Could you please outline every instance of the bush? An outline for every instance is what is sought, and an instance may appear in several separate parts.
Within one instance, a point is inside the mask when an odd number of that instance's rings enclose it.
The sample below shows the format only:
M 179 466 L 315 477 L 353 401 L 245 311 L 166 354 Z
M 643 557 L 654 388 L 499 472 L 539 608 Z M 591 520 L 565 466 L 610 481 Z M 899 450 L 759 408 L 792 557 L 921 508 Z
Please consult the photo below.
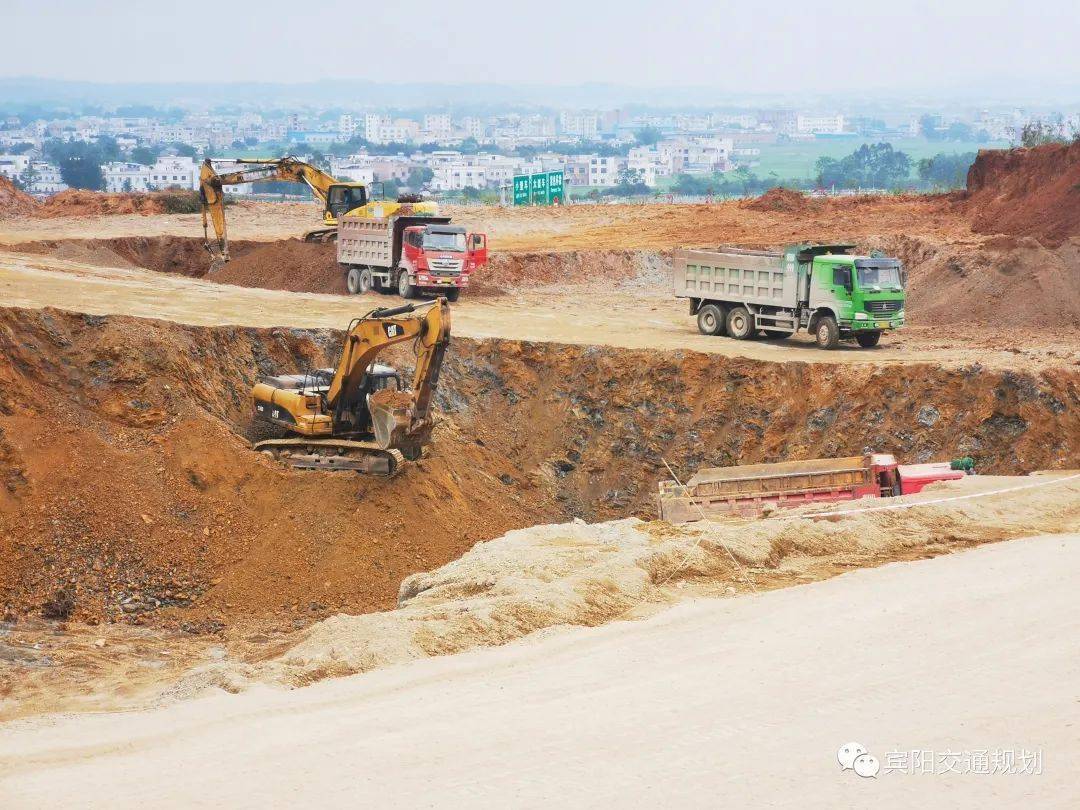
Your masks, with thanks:
M 192 191 L 177 191 L 162 192 L 159 196 L 164 212 L 171 214 L 181 214 L 198 213 L 202 209 L 198 192 Z

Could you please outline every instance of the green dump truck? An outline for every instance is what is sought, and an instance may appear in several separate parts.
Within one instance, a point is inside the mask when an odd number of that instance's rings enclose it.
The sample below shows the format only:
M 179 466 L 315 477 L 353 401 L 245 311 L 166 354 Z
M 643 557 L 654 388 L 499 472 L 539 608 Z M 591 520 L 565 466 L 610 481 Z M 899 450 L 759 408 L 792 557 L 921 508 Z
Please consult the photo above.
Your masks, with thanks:
M 676 250 L 674 254 L 674 293 L 676 298 L 687 298 L 701 333 L 746 340 L 763 333 L 766 338 L 790 337 L 803 328 L 814 335 L 820 347 L 833 349 L 842 341 L 854 341 L 864 348 L 877 345 L 883 333 L 903 327 L 905 315 L 905 276 L 899 259 L 854 255 L 850 244 L 817 245 L 799 244 L 774 252 L 724 248 L 717 250 Z

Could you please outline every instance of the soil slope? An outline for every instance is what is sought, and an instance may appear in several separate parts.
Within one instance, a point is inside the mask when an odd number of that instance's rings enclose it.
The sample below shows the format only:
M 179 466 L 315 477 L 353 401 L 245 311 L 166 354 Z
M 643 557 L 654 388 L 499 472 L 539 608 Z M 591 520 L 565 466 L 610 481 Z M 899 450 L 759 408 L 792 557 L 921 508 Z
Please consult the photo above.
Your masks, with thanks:
M 982 150 L 968 172 L 967 187 L 970 196 L 966 206 L 972 216 L 972 230 L 981 233 L 994 233 L 1033 237 L 1046 246 L 1056 248 L 1071 237 L 1080 236 L 1080 141 L 1069 144 L 1050 144 L 1030 149 L 996 150 Z
M 0 457 L 5 472 L 0 500 L 0 604 L 6 611 L 164 623 L 201 630 L 252 617 L 290 627 L 338 611 L 368 611 L 393 605 L 401 579 L 457 558 L 474 543 L 519 527 L 579 516 L 591 520 L 653 513 L 653 496 L 667 459 L 682 476 L 703 465 L 856 454 L 873 447 L 912 461 L 972 454 L 983 471 L 1011 472 L 1079 466 L 1080 392 L 1077 372 L 1063 369 L 1041 374 L 941 368 L 932 365 L 848 367 L 724 359 L 708 355 L 455 338 L 441 381 L 438 402 L 446 420 L 428 457 L 391 480 L 288 470 L 251 451 L 243 438 L 248 428 L 247 392 L 258 374 L 328 365 L 340 337 L 331 331 L 189 327 L 159 321 L 0 309 Z M 391 358 L 407 371 L 411 356 L 406 350 Z

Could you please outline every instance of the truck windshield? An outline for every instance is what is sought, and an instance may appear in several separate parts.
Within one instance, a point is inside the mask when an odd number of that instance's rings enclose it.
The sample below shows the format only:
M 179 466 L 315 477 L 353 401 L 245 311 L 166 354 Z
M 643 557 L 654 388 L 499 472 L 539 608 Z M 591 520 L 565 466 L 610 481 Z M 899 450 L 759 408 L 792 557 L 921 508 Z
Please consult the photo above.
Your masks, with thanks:
M 901 281 L 899 268 L 895 266 L 873 267 L 857 266 L 858 282 L 860 287 L 864 288 L 876 286 L 881 287 L 901 287 Z
M 442 232 L 426 232 L 423 238 L 423 247 L 427 250 L 460 251 L 465 251 L 465 246 L 466 242 L 464 233 Z

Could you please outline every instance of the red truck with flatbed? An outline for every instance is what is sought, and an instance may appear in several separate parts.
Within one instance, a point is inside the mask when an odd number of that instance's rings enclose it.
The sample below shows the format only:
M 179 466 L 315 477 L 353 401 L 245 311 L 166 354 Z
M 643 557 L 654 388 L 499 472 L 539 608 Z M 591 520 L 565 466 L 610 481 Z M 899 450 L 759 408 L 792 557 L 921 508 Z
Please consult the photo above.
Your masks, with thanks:
M 775 507 L 792 507 L 818 503 L 825 504 L 866 498 L 893 497 L 916 493 L 936 481 L 962 479 L 966 473 L 947 462 L 907 465 L 899 464 L 891 454 L 873 453 L 862 456 L 699 469 L 684 485 L 672 480 L 659 483 L 659 512 L 661 519 L 676 523 L 695 521 L 712 514 L 756 515 Z

